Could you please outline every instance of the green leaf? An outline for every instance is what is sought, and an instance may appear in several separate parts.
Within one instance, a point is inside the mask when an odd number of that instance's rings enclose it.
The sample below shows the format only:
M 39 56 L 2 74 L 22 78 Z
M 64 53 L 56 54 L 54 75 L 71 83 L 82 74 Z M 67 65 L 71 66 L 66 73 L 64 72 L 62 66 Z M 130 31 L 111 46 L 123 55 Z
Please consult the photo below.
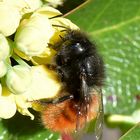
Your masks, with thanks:
M 132 112 L 140 107 L 140 80 L 139 76 L 140 72 L 140 17 L 140 0 L 132 0 L 134 1 L 126 0 L 92 0 L 86 5 L 80 9 L 79 9 L 72 14 L 67 17 L 70 19 L 88 33 L 91 38 L 91 40 L 95 40 L 98 46 L 99 51 L 103 57 L 105 63 L 106 69 L 106 78 L 104 92 L 105 114 L 131 114 Z
M 123 136 L 118 140 L 139 140 L 140 138 L 140 123 L 139 123 L 131 129 Z
M 53 140 L 58 140 L 59 136 L 59 134 L 55 133 L 53 133 L 50 131 L 44 128 L 41 123 L 40 120 L 39 116 L 36 116 L 36 120 L 32 121 L 27 116 L 23 116 L 18 113 L 12 118 L 7 120 L 0 120 L 0 140 L 46 140 L 44 139 Z

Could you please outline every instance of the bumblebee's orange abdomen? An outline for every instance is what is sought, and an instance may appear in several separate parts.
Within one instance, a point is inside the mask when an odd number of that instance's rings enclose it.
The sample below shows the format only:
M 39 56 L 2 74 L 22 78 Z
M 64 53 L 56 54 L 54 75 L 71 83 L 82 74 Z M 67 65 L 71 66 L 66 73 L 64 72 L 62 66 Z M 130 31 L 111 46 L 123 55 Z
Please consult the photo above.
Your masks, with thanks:
M 54 131 L 56 131 L 62 133 L 69 133 L 74 131 L 75 129 L 76 131 L 77 115 L 77 111 L 75 105 L 77 104 L 72 100 L 67 100 L 63 102 L 55 105 L 47 105 L 46 109 L 43 111 L 42 116 L 42 120 L 45 127 L 50 129 Z M 90 105 L 87 115 L 87 121 L 91 121 L 90 120 L 95 118 L 96 117 L 99 105 L 98 103 L 97 96 L 94 96 Z M 84 126 L 85 120 L 85 116 L 83 115 L 79 115 L 79 119 L 78 117 L 79 123 L 79 128 L 82 128 Z

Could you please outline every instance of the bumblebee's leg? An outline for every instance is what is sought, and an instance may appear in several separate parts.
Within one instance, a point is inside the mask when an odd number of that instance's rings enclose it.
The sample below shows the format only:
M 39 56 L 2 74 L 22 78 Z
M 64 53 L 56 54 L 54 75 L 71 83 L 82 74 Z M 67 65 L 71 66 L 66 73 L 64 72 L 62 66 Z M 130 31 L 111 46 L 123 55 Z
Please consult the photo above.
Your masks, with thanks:
M 66 96 L 65 96 L 58 98 L 52 101 L 54 102 L 51 103 L 55 104 L 63 102 L 63 101 L 73 99 L 73 95 L 68 95 Z
M 36 102 L 40 104 L 46 106 L 44 105 L 53 104 L 57 104 L 63 102 L 63 101 L 73 99 L 73 95 L 67 95 L 59 98 L 53 99 L 45 99 L 37 100 L 33 101 Z

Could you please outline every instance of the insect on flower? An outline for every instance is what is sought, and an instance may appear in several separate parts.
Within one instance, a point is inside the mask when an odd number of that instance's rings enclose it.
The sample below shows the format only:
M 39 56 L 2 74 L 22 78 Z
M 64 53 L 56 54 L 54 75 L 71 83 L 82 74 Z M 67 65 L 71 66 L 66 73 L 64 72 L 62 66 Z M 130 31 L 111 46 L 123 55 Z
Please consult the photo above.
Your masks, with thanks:
M 58 51 L 54 59 L 55 64 L 48 64 L 47 67 L 57 72 L 58 76 L 58 80 L 60 80 L 62 84 L 62 90 L 58 93 L 58 97 L 53 99 L 48 99 L 38 100 L 37 102 L 45 107 L 42 113 L 42 121 L 45 127 L 63 134 L 68 134 L 80 130 L 84 127 L 86 123 L 97 117 L 96 134 L 96 138 L 97 140 L 101 139 L 101 133 L 103 117 L 103 112 L 102 97 L 101 88 L 102 88 L 105 75 L 104 68 L 104 64 L 102 59 L 98 53 L 96 47 L 95 43 L 91 43 L 86 35 L 82 32 L 78 30 L 73 30 L 63 26 L 59 25 L 52 25 L 64 29 L 61 31 L 66 32 L 65 36 L 61 37 L 61 42 L 51 47 Z

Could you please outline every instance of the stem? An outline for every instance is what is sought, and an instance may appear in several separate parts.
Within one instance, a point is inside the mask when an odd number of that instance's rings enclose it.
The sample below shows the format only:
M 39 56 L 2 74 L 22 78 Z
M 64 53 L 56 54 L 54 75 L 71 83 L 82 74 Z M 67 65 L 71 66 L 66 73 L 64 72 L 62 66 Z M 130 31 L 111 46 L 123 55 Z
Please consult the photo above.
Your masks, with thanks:
M 8 57 L 7 60 L 6 58 L 4 62 L 7 67 L 7 71 L 10 69 L 12 69 L 11 62 L 10 64 L 10 59 Z
M 14 54 L 13 53 L 12 58 L 18 62 L 19 64 L 30 68 L 30 66 L 18 56 Z
M 5 81 L 5 77 L 1 77 L 0 80 L 1 86 L 5 86 L 6 85 Z

